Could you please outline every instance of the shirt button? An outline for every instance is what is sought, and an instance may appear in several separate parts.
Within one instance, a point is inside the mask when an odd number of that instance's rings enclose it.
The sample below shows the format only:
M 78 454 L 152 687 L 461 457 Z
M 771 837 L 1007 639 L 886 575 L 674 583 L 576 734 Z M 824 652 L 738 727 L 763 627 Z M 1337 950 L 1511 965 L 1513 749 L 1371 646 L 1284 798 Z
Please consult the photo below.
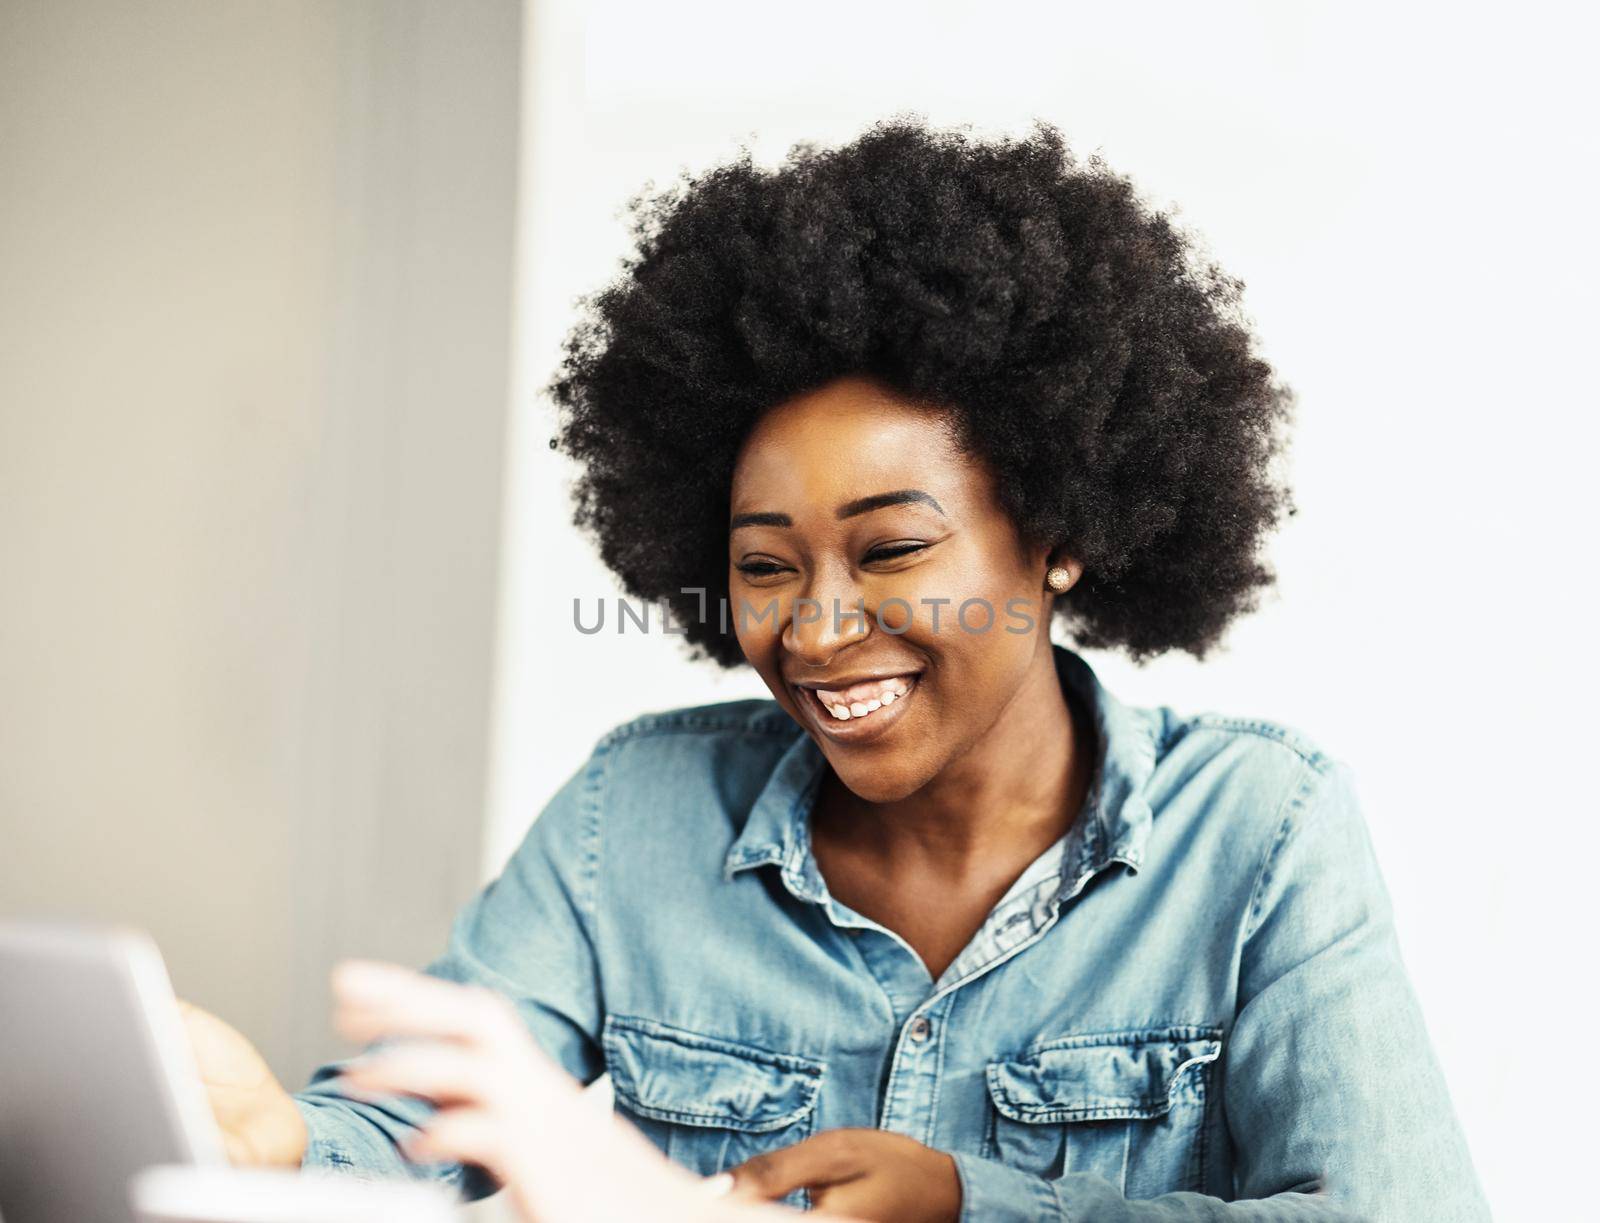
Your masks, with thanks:
M 909 1035 L 914 1042 L 921 1043 L 926 1042 L 930 1035 L 932 1025 L 926 1017 L 919 1016 L 910 1024 Z

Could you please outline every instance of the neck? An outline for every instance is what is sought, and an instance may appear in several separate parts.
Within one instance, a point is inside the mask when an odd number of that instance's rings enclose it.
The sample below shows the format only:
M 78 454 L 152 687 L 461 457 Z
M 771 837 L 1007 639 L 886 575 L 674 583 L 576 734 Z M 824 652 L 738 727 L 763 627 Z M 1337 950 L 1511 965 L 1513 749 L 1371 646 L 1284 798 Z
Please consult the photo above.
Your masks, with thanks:
M 1094 765 L 1093 726 L 1078 726 L 1062 689 L 1048 637 L 1044 634 L 1019 688 L 984 736 L 915 793 L 889 803 L 869 803 L 854 795 L 831 772 L 826 780 L 828 806 L 845 817 L 833 825 L 868 853 L 899 864 L 918 859 L 937 872 L 956 878 L 996 864 L 997 859 L 1019 859 L 1024 866 L 1067 831 L 1082 806 Z

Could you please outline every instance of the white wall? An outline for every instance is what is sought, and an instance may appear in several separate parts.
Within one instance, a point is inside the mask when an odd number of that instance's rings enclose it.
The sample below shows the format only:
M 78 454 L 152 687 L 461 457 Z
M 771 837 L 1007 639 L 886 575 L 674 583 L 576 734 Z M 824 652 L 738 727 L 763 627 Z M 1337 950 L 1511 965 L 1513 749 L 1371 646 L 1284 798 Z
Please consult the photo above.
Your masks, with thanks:
M 1099 149 L 1160 203 L 1176 203 L 1227 269 L 1241 278 L 1267 353 L 1301 394 L 1295 475 L 1301 514 L 1275 547 L 1281 593 L 1209 664 L 1169 659 L 1141 671 L 1114 657 L 1092 656 L 1104 677 L 1129 700 L 1256 714 L 1297 724 L 1356 766 L 1400 918 L 1405 951 L 1498 1218 L 1555 1218 L 1582 1161 L 1578 1133 L 1587 1122 L 1586 1059 L 1565 1046 L 1581 1024 L 1596 803 L 1585 781 L 1594 654 L 1586 603 L 1593 399 L 1587 367 L 1593 325 L 1592 182 L 1579 173 L 1594 144 L 1581 113 L 1579 39 L 1556 6 L 1261 4 L 746 4 L 539 0 L 530 31 L 518 348 L 489 867 L 502 861 L 535 813 L 606 728 L 644 709 L 766 693 L 756 678 L 686 664 L 672 638 L 576 634 L 570 605 L 616 589 L 569 525 L 563 472 L 549 452 L 550 409 L 536 397 L 572 317 L 572 298 L 612 277 L 627 238 L 616 211 L 637 186 L 727 158 L 746 135 L 770 158 L 798 139 L 847 140 L 872 119 L 916 107 L 937 121 L 1020 131 L 1034 114 L 1059 124 L 1082 153 Z
M 157 935 L 180 990 L 241 1026 L 291 1085 L 333 1049 L 324 979 L 335 956 L 357 952 L 420 962 L 441 949 L 451 914 L 478 880 L 485 785 L 509 338 L 521 10 L 516 0 L 44 2 L 0 5 L 0 916 L 53 914 L 139 924 Z

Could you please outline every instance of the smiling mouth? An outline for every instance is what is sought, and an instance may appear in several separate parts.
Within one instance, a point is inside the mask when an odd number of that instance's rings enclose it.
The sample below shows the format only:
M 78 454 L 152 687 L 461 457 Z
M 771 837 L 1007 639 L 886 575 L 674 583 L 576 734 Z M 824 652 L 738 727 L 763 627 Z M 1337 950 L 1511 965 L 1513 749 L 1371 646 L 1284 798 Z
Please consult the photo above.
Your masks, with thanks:
M 808 705 L 819 728 L 833 737 L 852 739 L 868 735 L 897 721 L 898 710 L 914 693 L 919 680 L 917 674 L 907 674 L 835 690 L 795 686 L 802 701 Z

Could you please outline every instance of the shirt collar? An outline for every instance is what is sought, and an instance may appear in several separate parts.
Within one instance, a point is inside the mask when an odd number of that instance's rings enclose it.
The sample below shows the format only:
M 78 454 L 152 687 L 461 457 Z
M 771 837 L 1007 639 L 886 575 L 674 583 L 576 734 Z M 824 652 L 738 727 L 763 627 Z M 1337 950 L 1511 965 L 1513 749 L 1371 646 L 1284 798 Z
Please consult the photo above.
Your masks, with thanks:
M 1061 682 L 1079 695 L 1092 714 L 1097 738 L 1096 769 L 1085 805 L 1085 814 L 1066 835 L 1062 860 L 1063 892 L 1075 893 L 1098 871 L 1118 860 L 1135 872 L 1142 863 L 1152 812 L 1144 791 L 1154 770 L 1155 740 L 1147 716 L 1118 700 L 1101 682 L 1084 658 L 1063 646 L 1052 645 L 1056 669 Z M 827 760 L 808 734 L 802 731 L 778 760 L 724 861 L 725 878 L 745 869 L 770 864 L 779 866 L 792 893 L 822 902 L 827 891 L 810 852 L 809 817 Z

